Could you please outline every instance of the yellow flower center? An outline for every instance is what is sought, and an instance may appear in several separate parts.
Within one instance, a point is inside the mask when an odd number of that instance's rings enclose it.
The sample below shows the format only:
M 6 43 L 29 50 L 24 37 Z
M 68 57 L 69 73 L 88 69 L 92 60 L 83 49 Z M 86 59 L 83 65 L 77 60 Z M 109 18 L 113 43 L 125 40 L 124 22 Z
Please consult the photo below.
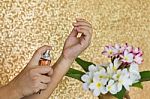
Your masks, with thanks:
M 116 71 L 117 70 L 116 66 L 113 66 L 113 70 Z
M 124 57 L 125 60 L 129 60 L 128 59 L 127 55 L 126 57 Z
M 113 52 L 111 49 L 109 52 L 110 55 L 114 53 Z
M 97 83 L 97 85 L 96 85 L 99 89 L 101 87 L 101 83 Z
M 100 75 L 99 78 L 104 78 L 104 76 Z
M 108 86 L 108 90 L 112 89 L 111 88 L 111 86 Z
M 119 79 L 120 75 L 119 73 L 117 76 L 117 79 Z

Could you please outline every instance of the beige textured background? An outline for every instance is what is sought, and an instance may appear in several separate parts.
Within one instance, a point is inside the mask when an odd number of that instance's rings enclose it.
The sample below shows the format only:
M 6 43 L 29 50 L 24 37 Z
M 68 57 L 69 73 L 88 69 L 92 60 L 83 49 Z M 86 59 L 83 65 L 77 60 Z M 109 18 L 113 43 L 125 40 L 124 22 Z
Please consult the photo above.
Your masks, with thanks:
M 144 70 L 150 70 L 150 32 L 150 0 L 0 0 L 0 82 L 2 86 L 7 83 L 15 77 L 26 65 L 30 59 L 35 50 L 42 45 L 49 44 L 53 46 L 52 57 L 53 55 L 53 63 L 55 62 L 61 53 L 64 41 L 72 28 L 72 23 L 76 17 L 86 18 L 93 26 L 94 30 L 92 42 L 91 46 L 80 56 L 85 59 L 97 63 L 103 63 L 108 61 L 108 59 L 101 55 L 104 45 L 118 43 L 122 44 L 126 42 L 140 48 L 144 51 L 144 63 L 140 67 L 141 71 Z M 81 83 L 73 79 L 65 77 L 62 82 L 55 91 L 49 99 L 97 99 L 89 92 L 85 92 L 82 90 Z M 134 88 L 130 90 L 131 99 L 150 99 L 150 93 L 149 95 L 150 87 L 150 82 L 145 82 L 143 90 Z M 71 66 L 78 69 L 82 69 L 75 63 Z

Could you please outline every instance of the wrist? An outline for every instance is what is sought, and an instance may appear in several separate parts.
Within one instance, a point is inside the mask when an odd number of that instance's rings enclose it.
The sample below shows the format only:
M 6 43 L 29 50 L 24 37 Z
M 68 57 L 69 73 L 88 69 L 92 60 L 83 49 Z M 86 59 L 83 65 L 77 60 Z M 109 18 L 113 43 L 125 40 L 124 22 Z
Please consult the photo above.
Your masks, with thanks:
M 71 56 L 66 55 L 66 53 L 62 52 L 61 56 L 59 57 L 65 61 L 72 63 L 76 58 L 75 56 L 69 57 Z
M 63 61 L 68 64 L 72 64 L 74 62 L 75 58 L 71 57 L 68 57 L 64 55 L 66 54 L 61 54 L 60 58 L 58 58 L 62 61 Z
M 64 54 L 61 54 L 61 55 L 57 61 L 54 65 L 53 67 L 56 68 L 60 67 L 60 68 L 64 67 L 62 68 L 67 70 L 68 69 L 69 69 L 74 60 L 72 59 L 67 58 L 62 55 Z

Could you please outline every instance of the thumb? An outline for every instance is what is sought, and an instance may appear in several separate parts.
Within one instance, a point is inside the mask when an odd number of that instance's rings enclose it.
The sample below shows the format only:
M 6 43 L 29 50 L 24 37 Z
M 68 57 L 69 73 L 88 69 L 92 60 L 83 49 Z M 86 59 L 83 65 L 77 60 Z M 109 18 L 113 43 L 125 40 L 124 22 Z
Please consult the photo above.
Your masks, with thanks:
M 39 62 L 39 61 L 43 54 L 46 50 L 50 50 L 51 48 L 51 46 L 43 45 L 45 46 L 43 46 L 36 50 L 28 64 L 29 67 L 37 66 Z

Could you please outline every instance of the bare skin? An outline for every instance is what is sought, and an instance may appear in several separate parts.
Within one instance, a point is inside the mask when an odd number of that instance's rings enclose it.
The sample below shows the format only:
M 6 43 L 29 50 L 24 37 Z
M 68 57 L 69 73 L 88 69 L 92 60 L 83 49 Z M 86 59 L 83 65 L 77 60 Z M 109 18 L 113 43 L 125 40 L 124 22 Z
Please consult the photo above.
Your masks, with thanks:
M 82 19 L 77 19 L 76 23 L 73 23 L 74 28 L 73 29 L 72 31 L 66 40 L 64 46 L 62 53 L 60 57 L 57 62 L 53 65 L 53 69 L 54 71 L 52 76 L 51 81 L 48 85 L 47 89 L 42 91 L 41 94 L 36 94 L 23 98 L 26 99 L 48 99 L 61 80 L 67 72 L 69 69 L 72 63 L 78 55 L 82 53 L 90 44 L 92 35 L 92 27 L 86 20 Z M 77 35 L 80 33 L 82 33 L 81 37 L 77 37 Z
M 41 56 L 47 49 L 51 49 L 51 47 L 45 46 L 41 48 L 39 48 L 39 50 L 35 52 L 32 58 L 28 64 L 20 74 L 16 77 L 8 84 L 0 88 L 0 99 L 19 99 L 25 97 L 23 96 L 28 96 L 32 94 L 36 93 L 40 90 L 42 90 L 46 89 L 51 80 L 51 79 L 50 75 L 51 76 L 53 72 L 53 69 L 49 66 L 38 66 L 38 62 Z M 48 76 L 42 75 L 44 74 L 48 74 Z M 9 96 L 8 94 L 9 91 Z
M 7 85 L 1 88 L 0 89 L 0 99 L 1 99 L 2 96 L 2 99 L 21 99 L 19 98 L 28 99 L 48 99 L 61 80 L 67 72 L 69 69 L 72 63 L 78 55 L 82 53 L 90 44 L 92 35 L 92 27 L 90 24 L 90 23 L 83 19 L 77 19 L 75 23 L 73 23 L 74 28 L 73 29 L 66 40 L 64 46 L 62 53 L 60 57 L 56 63 L 54 64 L 52 68 L 48 66 L 38 66 L 38 63 L 40 59 L 42 54 L 47 50 L 51 48 L 50 46 L 44 46 L 38 49 L 33 56 L 31 60 L 23 71 L 13 80 Z M 35 94 L 40 90 L 42 90 L 41 93 L 42 94 Z M 81 37 L 77 37 L 77 36 L 80 32 L 82 34 Z M 46 73 L 50 74 L 47 76 L 42 74 L 48 74 Z M 9 95 L 7 94 L 8 90 L 10 91 Z

